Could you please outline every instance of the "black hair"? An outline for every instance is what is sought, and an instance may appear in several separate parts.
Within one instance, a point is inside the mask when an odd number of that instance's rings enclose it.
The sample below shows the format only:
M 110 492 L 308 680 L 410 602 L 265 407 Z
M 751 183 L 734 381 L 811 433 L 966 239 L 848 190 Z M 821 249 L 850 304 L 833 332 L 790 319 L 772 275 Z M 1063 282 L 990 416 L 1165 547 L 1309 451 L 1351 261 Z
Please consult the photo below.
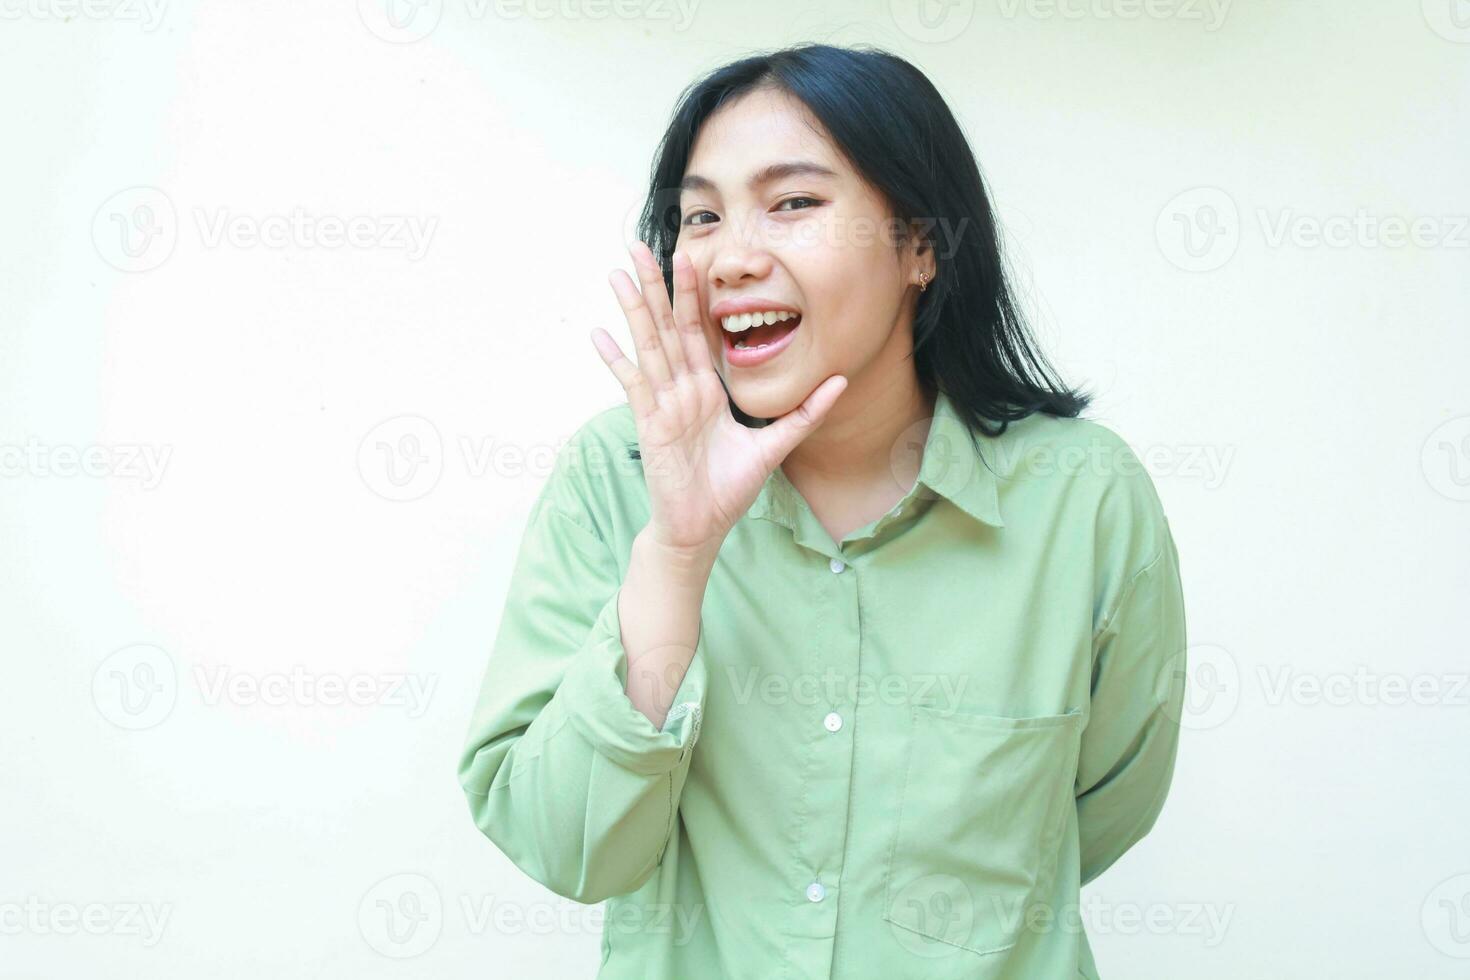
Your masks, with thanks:
M 662 266 L 666 289 L 672 294 L 672 256 L 680 228 L 679 188 L 694 144 L 704 122 L 721 106 L 754 90 L 769 88 L 794 96 L 819 121 L 855 170 L 885 199 L 898 227 L 923 227 L 922 244 L 934 249 L 935 278 L 920 294 L 914 321 L 913 353 L 918 380 L 927 391 L 944 390 L 970 429 L 997 436 L 1012 422 L 1036 413 L 1076 418 L 1092 399 L 1085 391 L 1066 387 L 1031 338 L 1011 289 L 995 216 L 977 161 L 956 118 L 932 82 L 908 61 L 876 47 L 803 44 L 730 62 L 691 84 L 680 97 L 655 156 L 647 195 L 636 230 Z M 767 422 L 744 414 L 731 398 L 730 411 L 743 424 L 756 427 Z

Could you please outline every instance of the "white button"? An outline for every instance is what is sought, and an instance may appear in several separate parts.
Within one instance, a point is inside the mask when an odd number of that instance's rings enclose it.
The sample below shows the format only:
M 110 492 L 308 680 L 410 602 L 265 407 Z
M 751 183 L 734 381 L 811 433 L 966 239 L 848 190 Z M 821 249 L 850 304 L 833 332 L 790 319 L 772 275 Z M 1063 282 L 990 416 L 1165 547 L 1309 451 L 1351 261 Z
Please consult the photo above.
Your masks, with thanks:
M 841 573 L 847 565 L 841 559 L 834 558 L 829 561 L 829 567 L 833 573 Z
M 837 732 L 842 726 L 842 718 L 837 712 L 831 712 L 824 718 L 824 726 L 830 732 Z
M 813 882 L 806 888 L 806 895 L 810 902 L 820 902 L 825 896 L 825 888 L 820 882 Z

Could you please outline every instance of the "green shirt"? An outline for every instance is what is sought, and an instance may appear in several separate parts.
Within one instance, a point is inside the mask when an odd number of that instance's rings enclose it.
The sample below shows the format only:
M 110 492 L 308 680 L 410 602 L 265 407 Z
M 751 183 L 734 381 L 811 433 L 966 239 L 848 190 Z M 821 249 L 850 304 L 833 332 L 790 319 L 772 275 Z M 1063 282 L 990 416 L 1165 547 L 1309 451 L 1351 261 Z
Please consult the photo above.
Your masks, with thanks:
M 641 463 L 627 459 L 637 431 L 626 403 L 593 416 L 564 447 L 529 517 L 457 775 L 478 828 L 521 869 L 555 893 L 586 904 L 605 900 L 600 978 L 647 980 L 910 977 L 1057 980 L 1098 977 L 1079 912 L 1079 891 L 1152 828 L 1172 780 L 1183 691 L 1185 621 L 1176 550 L 1156 490 L 1138 459 L 1115 433 L 1094 422 L 1034 415 L 981 442 L 987 467 L 943 392 L 910 490 L 891 511 L 835 543 L 779 467 L 723 543 L 708 583 L 697 650 L 660 730 L 627 699 L 617 600 L 634 537 L 650 519 Z

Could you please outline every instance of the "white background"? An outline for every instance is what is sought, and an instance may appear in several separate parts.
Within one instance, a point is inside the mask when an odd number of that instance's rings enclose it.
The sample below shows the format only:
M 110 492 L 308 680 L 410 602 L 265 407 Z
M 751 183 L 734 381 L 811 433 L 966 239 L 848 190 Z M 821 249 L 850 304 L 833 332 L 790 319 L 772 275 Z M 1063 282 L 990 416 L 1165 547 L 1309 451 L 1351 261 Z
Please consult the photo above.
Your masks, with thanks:
M 1469 694 L 1465 595 L 1470 594 L 1470 180 L 1470 4 L 1460 0 L 1344 3 L 1195 0 L 935 3 L 924 22 L 912 3 L 654 2 L 506 5 L 431 0 L 391 21 L 374 2 L 130 3 L 0 0 L 0 255 L 0 785 L 0 973 L 21 977 L 574 977 L 596 971 L 600 921 L 524 877 L 473 826 L 454 771 L 525 514 L 561 442 L 623 394 L 586 337 L 599 324 L 633 350 L 606 275 L 632 265 L 624 248 L 656 143 L 678 91 L 704 71 L 754 50 L 809 40 L 880 43 L 924 68 L 962 119 L 993 190 L 1037 331 L 1067 376 L 1099 392 L 1093 415 L 1144 453 L 1177 537 L 1188 605 L 1192 696 L 1171 796 L 1154 832 L 1084 893 L 1084 913 L 1104 978 L 1462 978 L 1470 969 Z M 258 241 L 293 215 L 358 225 L 358 245 L 314 224 L 300 236 Z M 321 683 L 356 684 L 348 704 Z

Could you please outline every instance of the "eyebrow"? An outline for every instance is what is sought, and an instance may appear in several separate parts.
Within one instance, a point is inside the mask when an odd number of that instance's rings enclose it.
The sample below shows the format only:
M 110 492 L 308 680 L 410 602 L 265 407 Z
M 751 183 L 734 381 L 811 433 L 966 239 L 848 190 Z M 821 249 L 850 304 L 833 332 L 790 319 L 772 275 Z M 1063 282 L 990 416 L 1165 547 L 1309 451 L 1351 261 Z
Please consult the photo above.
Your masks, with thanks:
M 795 176 L 806 176 L 822 178 L 836 178 L 840 175 L 825 166 L 810 161 L 794 160 L 771 163 L 754 172 L 747 181 L 747 187 L 755 189 L 772 182 Z M 712 180 L 697 174 L 686 174 L 680 185 L 680 191 L 705 191 L 716 192 L 716 186 Z

